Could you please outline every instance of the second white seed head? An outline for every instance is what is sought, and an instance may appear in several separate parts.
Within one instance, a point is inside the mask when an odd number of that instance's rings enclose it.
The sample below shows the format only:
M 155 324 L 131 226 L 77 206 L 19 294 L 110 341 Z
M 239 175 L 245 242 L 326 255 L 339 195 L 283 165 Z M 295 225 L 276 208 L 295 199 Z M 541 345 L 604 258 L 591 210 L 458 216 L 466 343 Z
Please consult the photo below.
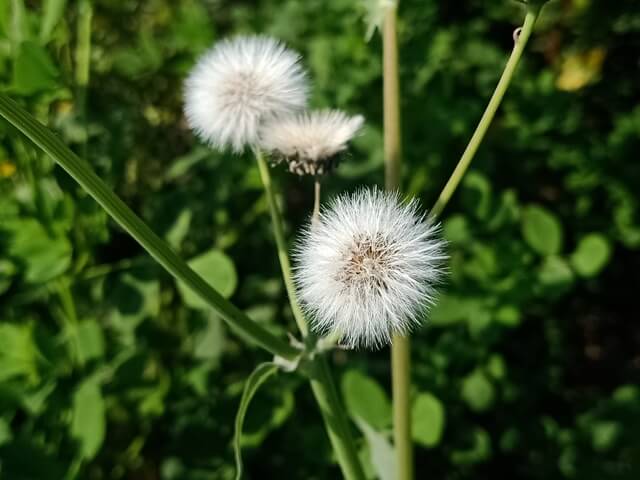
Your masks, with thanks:
M 245 147 L 257 146 L 260 125 L 271 117 L 290 114 L 306 107 L 308 88 L 307 76 L 300 64 L 300 56 L 275 39 L 262 36 L 247 36 L 221 41 L 201 57 L 186 80 L 185 89 L 185 112 L 189 125 L 201 138 L 213 146 L 222 149 L 230 148 L 240 153 Z
M 325 334 L 338 334 L 347 347 L 375 348 L 390 343 L 393 333 L 405 334 L 421 322 L 429 306 L 434 302 L 436 286 L 442 275 L 442 266 L 446 257 L 437 226 L 418 212 L 417 201 L 402 205 L 397 194 L 372 189 L 338 197 L 330 205 L 329 209 L 321 213 L 319 221 L 309 226 L 296 247 L 295 255 L 296 261 L 295 280 L 299 296 L 315 331 Z
M 337 164 L 339 155 L 347 149 L 348 142 L 352 140 L 363 125 L 364 119 L 361 115 L 350 116 L 339 110 L 322 110 L 302 113 L 285 117 L 278 117 L 271 120 L 262 127 L 260 133 L 260 144 L 263 149 L 270 152 L 276 161 L 283 161 L 287 163 L 290 171 L 299 175 L 321 175 L 330 172 Z

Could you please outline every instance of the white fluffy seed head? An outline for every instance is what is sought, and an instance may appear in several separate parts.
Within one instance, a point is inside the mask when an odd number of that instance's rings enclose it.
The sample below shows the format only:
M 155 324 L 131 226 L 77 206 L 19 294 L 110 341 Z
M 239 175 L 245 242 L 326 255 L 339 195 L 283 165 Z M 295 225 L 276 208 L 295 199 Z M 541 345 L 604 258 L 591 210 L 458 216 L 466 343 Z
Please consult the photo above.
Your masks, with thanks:
M 331 203 L 328 210 L 322 212 L 318 222 L 308 226 L 295 248 L 296 267 L 294 278 L 303 307 L 309 316 L 314 330 L 322 334 L 338 334 L 347 347 L 376 348 L 389 343 L 394 333 L 405 334 L 419 324 L 435 298 L 435 288 L 441 277 L 446 256 L 438 227 L 418 211 L 418 201 L 402 204 L 397 193 L 386 193 L 376 189 L 363 189 L 351 195 L 340 196 Z
M 363 125 L 364 119 L 361 115 L 350 116 L 339 110 L 322 110 L 275 118 L 266 123 L 260 130 L 260 144 L 263 149 L 272 153 L 276 161 L 286 161 L 290 171 L 300 175 L 321 175 L 330 172 L 337 164 L 339 155 L 347 149 L 347 144 L 357 133 Z
M 201 57 L 186 80 L 185 89 L 185 112 L 190 127 L 204 140 L 219 149 L 231 148 L 236 152 L 240 152 L 247 146 L 257 145 L 261 122 L 275 116 L 290 114 L 306 106 L 308 90 L 307 76 L 300 64 L 300 56 L 275 39 L 260 36 L 237 37 L 219 42 Z

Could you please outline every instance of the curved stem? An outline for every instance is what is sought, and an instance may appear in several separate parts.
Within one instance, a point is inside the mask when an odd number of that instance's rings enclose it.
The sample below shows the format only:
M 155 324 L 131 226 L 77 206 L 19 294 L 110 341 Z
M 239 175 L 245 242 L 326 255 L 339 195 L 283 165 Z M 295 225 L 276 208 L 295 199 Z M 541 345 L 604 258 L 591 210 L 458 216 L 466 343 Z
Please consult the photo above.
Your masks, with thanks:
M 383 30 L 384 132 L 385 166 L 385 187 L 390 190 L 399 190 L 401 180 L 401 134 L 397 31 L 397 5 L 388 8 L 385 14 Z M 405 337 L 395 334 L 393 338 L 391 349 L 393 412 L 394 443 L 396 455 L 396 479 L 401 480 L 410 480 L 414 477 L 413 446 L 411 432 L 410 359 L 410 339 Z
M 284 224 L 275 196 L 269 168 L 263 154 L 260 149 L 255 149 L 255 154 L 268 203 L 277 250 L 283 278 L 293 314 L 299 329 L 304 336 L 308 336 L 308 328 L 307 323 L 298 303 L 288 254 L 288 250 L 284 232 Z
M 521 58 L 527 43 L 531 35 L 542 5 L 529 5 L 522 29 L 516 39 L 514 47 L 497 86 L 475 131 L 455 169 L 439 196 L 430 213 L 433 218 L 441 214 L 458 186 L 482 142 L 500 104 L 509 86 L 516 68 Z
M 88 164 L 65 146 L 61 139 L 40 123 L 14 101 L 0 93 L 0 115 L 21 132 L 55 161 L 78 182 L 83 189 L 93 197 L 118 224 L 126 231 L 170 274 L 183 282 L 206 302 L 236 331 L 273 354 L 292 360 L 298 356 L 299 351 L 252 320 L 243 312 L 223 297 L 195 272 L 118 197 L 109 188 L 93 171 Z
M 312 224 L 318 223 L 320 211 L 321 195 L 321 183 L 319 177 L 316 176 L 314 182 L 314 204 L 312 218 Z
M 337 391 L 326 359 L 324 355 L 319 354 L 310 359 L 306 367 L 314 396 L 319 407 L 333 448 L 345 479 L 350 480 L 364 480 L 365 478 L 348 420 L 346 416 Z M 297 324 L 302 334 L 312 341 L 316 340 L 309 334 L 306 320 L 298 304 L 295 289 L 292 278 L 291 269 L 284 232 L 283 220 L 276 201 L 268 165 L 261 151 L 256 149 L 255 154 L 268 202 L 283 277 Z M 316 180 L 316 202 L 319 202 L 319 182 Z

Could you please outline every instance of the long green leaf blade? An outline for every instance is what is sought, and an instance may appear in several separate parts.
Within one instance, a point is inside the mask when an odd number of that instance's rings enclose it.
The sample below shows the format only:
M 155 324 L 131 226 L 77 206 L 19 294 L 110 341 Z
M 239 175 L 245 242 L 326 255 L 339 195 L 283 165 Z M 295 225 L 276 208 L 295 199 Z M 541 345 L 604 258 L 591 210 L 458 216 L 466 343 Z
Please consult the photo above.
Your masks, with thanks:
M 252 320 L 215 290 L 200 276 L 195 272 L 120 199 L 109 188 L 93 171 L 88 164 L 71 151 L 59 138 L 16 103 L 5 95 L 0 94 L 0 115 L 29 138 L 36 145 L 49 155 L 87 191 L 107 212 L 117 222 L 162 266 L 172 275 L 180 280 L 205 301 L 236 331 L 272 353 L 288 359 L 293 359 L 299 353 L 296 349 L 284 341 L 276 337 Z

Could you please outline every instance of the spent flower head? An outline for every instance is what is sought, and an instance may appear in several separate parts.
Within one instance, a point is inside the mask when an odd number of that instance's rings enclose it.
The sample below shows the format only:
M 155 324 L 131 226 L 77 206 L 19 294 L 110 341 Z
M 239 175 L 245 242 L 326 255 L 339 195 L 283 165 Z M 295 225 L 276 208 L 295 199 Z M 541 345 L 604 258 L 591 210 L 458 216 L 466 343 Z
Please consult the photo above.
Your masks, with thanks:
M 316 332 L 339 335 L 346 346 L 374 348 L 390 343 L 393 333 L 405 334 L 421 322 L 427 309 L 434 301 L 437 285 L 443 273 L 443 263 L 446 257 L 438 226 L 418 212 L 418 204 L 415 200 L 407 204 L 402 204 L 397 193 L 384 192 L 377 189 L 363 189 L 354 194 L 340 196 L 331 203 L 329 209 L 322 212 L 317 222 L 307 228 L 296 246 L 295 255 L 296 259 L 295 280 L 299 296 Z
M 322 175 L 330 172 L 337 166 L 340 156 L 347 148 L 347 143 L 358 133 L 365 119 L 360 115 L 350 116 L 339 110 L 321 110 L 302 113 L 285 117 L 278 117 L 266 123 L 262 128 L 260 134 L 260 144 L 262 148 L 270 152 L 277 162 L 284 161 L 291 172 L 300 175 Z
M 185 89 L 185 112 L 190 127 L 204 140 L 213 146 L 221 149 L 230 148 L 239 153 L 247 146 L 255 146 L 258 141 L 259 129 L 262 122 L 274 116 L 288 114 L 306 107 L 308 89 L 307 76 L 300 64 L 300 56 L 277 40 L 262 36 L 243 36 L 224 40 L 218 43 L 201 57 L 186 80 Z

